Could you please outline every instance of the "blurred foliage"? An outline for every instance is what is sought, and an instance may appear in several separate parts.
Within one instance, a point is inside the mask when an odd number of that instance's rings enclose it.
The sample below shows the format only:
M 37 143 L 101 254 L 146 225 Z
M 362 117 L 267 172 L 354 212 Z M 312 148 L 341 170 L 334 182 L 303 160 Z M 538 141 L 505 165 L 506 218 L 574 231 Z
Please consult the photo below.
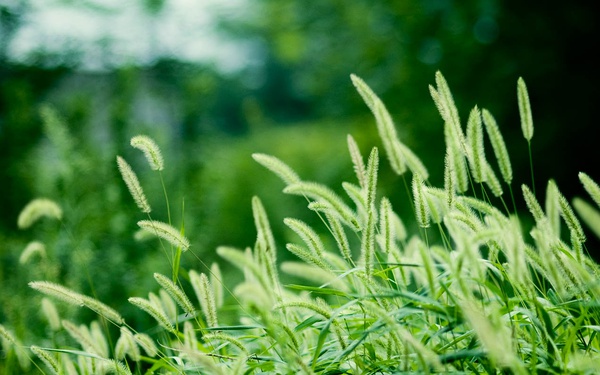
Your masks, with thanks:
M 269 113 L 289 110 L 281 105 L 284 100 L 300 102 L 310 116 L 344 117 L 364 112 L 364 107 L 349 85 L 348 75 L 353 72 L 366 80 L 389 106 L 398 124 L 415 138 L 436 140 L 431 149 L 424 141 L 407 142 L 421 155 L 428 157 L 432 148 L 437 151 L 440 122 L 429 105 L 430 99 L 427 89 L 436 70 L 441 70 L 449 80 L 463 118 L 475 104 L 489 109 L 496 117 L 506 137 L 520 142 L 518 111 L 513 98 L 518 77 L 522 75 L 530 88 L 535 123 L 547 130 L 533 141 L 534 154 L 544 155 L 545 162 L 538 169 L 541 182 L 553 177 L 562 185 L 570 185 L 573 175 L 570 168 L 585 169 L 596 175 L 592 140 L 583 136 L 594 121 L 594 98 L 598 96 L 599 73 L 591 56 L 598 39 L 599 14 L 590 2 L 578 1 L 551 6 L 539 1 L 530 2 L 489 0 L 475 0 L 456 2 L 444 0 L 356 1 L 327 0 L 311 3 L 309 7 L 302 0 L 254 0 L 252 11 L 245 20 L 220 24 L 223 30 L 240 39 L 253 40 L 262 52 L 264 64 L 257 67 L 257 74 L 264 78 L 262 90 L 278 95 L 266 95 L 278 100 L 269 107 Z M 526 176 L 528 163 L 524 146 L 512 151 L 518 176 Z M 558 138 L 563 152 L 556 153 Z M 574 193 L 574 186 L 565 189 L 569 195 Z
M 426 88 L 440 69 L 448 79 L 463 119 L 475 103 L 492 111 L 508 143 L 517 181 L 530 182 L 526 144 L 521 135 L 515 96 L 517 78 L 522 75 L 528 84 L 536 126 L 545 129 L 535 135 L 532 143 L 537 182 L 554 178 L 568 198 L 582 190 L 571 184 L 580 170 L 600 180 L 591 133 L 599 84 L 593 54 L 598 38 L 598 14 L 591 3 L 579 1 L 549 7 L 547 3 L 489 0 L 454 2 L 447 0 L 357 1 L 323 0 L 309 4 L 298 0 L 250 0 L 245 19 L 219 23 L 221 33 L 255 45 L 254 55 L 245 70 L 224 74 L 215 66 L 182 62 L 162 55 L 150 66 L 129 65 L 103 72 L 82 72 L 76 55 L 54 56 L 41 52 L 25 64 L 8 60 L 6 46 L 28 10 L 26 0 L 0 6 L 0 196 L 2 211 L 0 218 L 0 322 L 9 321 L 20 338 L 36 318 L 26 283 L 34 278 L 47 278 L 96 296 L 127 314 L 126 298 L 156 288 L 150 272 L 168 273 L 169 265 L 155 242 L 135 243 L 132 237 L 139 215 L 118 174 L 114 156 L 121 154 L 134 166 L 159 218 L 167 218 L 160 181 L 148 171 L 139 153 L 128 146 L 129 137 L 142 133 L 153 137 L 164 151 L 167 167 L 164 174 L 175 221 L 183 217 L 199 258 L 209 265 L 216 245 L 250 246 L 255 238 L 249 199 L 258 194 L 264 202 L 281 246 L 288 234 L 281 223 L 283 217 L 306 215 L 304 201 L 280 194 L 282 183 L 250 159 L 253 152 L 271 153 L 285 161 L 303 177 L 332 185 L 332 181 L 353 180 L 349 166 L 345 135 L 351 132 L 361 145 L 378 145 L 373 118 L 350 83 L 349 73 L 357 73 L 378 93 L 393 114 L 401 139 L 419 155 L 431 171 L 433 185 L 442 182 L 443 152 L 442 123 Z M 63 223 L 45 223 L 25 232 L 16 231 L 16 218 L 21 208 L 37 195 L 55 199 L 65 210 Z M 46 242 L 50 262 L 47 267 L 20 267 L 19 252 L 33 239 Z M 165 1 L 145 0 L 145 10 L 159 21 Z M 381 183 L 382 194 L 388 189 L 404 189 L 403 182 L 391 177 Z M 45 116 L 56 116 L 55 127 L 44 127 L 39 108 L 53 108 Z M 198 259 L 190 256 L 181 263 L 185 267 L 202 269 Z M 409 207 L 406 201 L 392 202 L 400 211 Z

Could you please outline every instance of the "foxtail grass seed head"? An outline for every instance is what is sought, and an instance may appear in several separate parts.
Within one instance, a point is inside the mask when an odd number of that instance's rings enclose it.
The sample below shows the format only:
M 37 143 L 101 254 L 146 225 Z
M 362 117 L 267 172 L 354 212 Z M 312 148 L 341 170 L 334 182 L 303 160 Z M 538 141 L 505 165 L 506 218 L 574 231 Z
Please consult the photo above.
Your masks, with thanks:
M 20 229 L 24 229 L 28 228 L 43 217 L 53 218 L 58 220 L 62 220 L 62 210 L 59 205 L 50 199 L 42 198 L 38 198 L 31 201 L 23 208 L 18 217 L 17 224 Z
M 256 253 L 265 258 L 263 264 L 266 270 L 268 276 L 274 286 L 279 285 L 279 278 L 277 270 L 277 251 L 274 238 L 266 211 L 261 201 L 258 197 L 254 196 L 252 199 L 252 210 L 254 219 L 254 223 L 257 230 L 257 240 L 255 249 Z
M 131 167 L 121 156 L 117 156 L 117 160 L 118 168 L 125 183 L 136 204 L 141 211 L 145 213 L 151 213 L 151 208 L 147 200 L 143 190 L 135 173 Z
M 548 182 L 546 190 L 545 207 L 545 212 L 551 226 L 557 237 L 560 237 L 561 230 L 560 211 L 561 209 L 559 203 L 559 192 L 555 181 L 551 179 Z
M 174 300 L 164 289 L 160 289 L 157 297 L 154 293 L 149 293 L 149 299 L 151 303 L 162 306 L 164 311 L 171 322 L 176 322 L 178 314 L 177 313 L 177 306 Z
M 1 323 L 0 325 L 0 337 L 11 345 L 15 346 L 17 345 L 17 341 L 16 339 L 11 332 L 6 329 Z M 8 349 L 4 347 L 5 351 Z
M 333 236 L 337 244 L 341 254 L 348 264 L 352 264 L 352 255 L 349 242 L 346 234 L 340 221 L 335 215 L 325 214 L 330 227 L 332 236 Z
M 600 186 L 588 175 L 586 173 L 580 172 L 578 175 L 579 178 L 584 187 L 584 188 L 599 208 L 600 206 Z
M 507 149 L 503 138 L 496 122 L 493 116 L 485 107 L 482 111 L 483 122 L 489 138 L 503 178 L 508 185 L 512 182 L 513 174 L 512 167 Z
M 330 213 L 336 214 L 346 225 L 357 231 L 361 230 L 359 222 L 355 214 L 334 191 L 324 185 L 312 182 L 302 182 L 288 186 L 284 189 L 284 193 L 307 197 L 323 203 L 331 207 Z
M 494 171 L 489 164 L 490 163 L 485 162 L 484 166 L 484 173 L 485 177 L 484 179 L 486 183 L 491 190 L 493 195 L 499 198 L 503 193 L 502 185 L 501 184 Z
M 205 317 L 207 325 L 210 327 L 214 327 L 218 325 L 216 304 L 214 291 L 210 281 L 204 273 L 199 274 L 192 269 L 189 273 L 191 283 Z
M 400 146 L 402 144 L 398 138 L 394 123 L 386 107 L 380 99 L 362 79 L 352 73 L 351 80 L 355 87 L 375 117 L 376 122 L 379 135 L 391 166 L 396 174 L 401 175 L 406 172 L 406 166 Z
M 600 239 L 600 211 L 596 208 L 584 200 L 576 197 L 572 203 L 575 210 L 579 216 L 583 221 L 592 231 Z
M 300 182 L 301 180 L 295 171 L 282 161 L 275 157 L 269 155 L 258 153 L 252 154 L 253 159 L 274 173 L 287 185 L 295 184 Z
M 414 204 L 416 215 L 417 221 L 420 227 L 425 228 L 429 227 L 430 223 L 429 212 L 429 208 L 425 199 L 423 185 L 423 181 L 419 175 L 413 175 L 412 184 L 412 188 Z
M 364 161 L 359 149 L 358 145 L 352 136 L 349 133 L 347 136 L 347 140 L 349 151 L 354 168 L 355 173 L 360 186 L 364 188 L 366 184 L 366 171 Z
M 190 321 L 186 321 L 184 322 L 183 333 L 183 338 L 184 336 L 183 345 L 189 350 L 194 350 L 197 348 L 198 342 L 196 335 L 195 329 L 191 322 Z
M 455 172 L 453 168 L 452 161 L 451 162 L 452 156 L 447 148 L 444 161 L 444 189 L 447 195 L 446 198 L 446 204 L 447 208 L 451 207 L 454 199 L 456 188 L 455 180 L 454 178 Z
M 19 258 L 19 263 L 23 265 L 28 263 L 33 257 L 37 256 L 40 258 L 46 258 L 46 250 L 45 246 L 42 242 L 36 241 L 31 241 L 25 248 L 22 252 Z
M 582 227 L 579 221 L 573 211 L 570 204 L 561 192 L 557 188 L 558 200 L 560 208 L 561 215 L 568 227 L 574 234 L 581 243 L 583 243 L 586 241 L 586 237 Z
M 161 306 L 151 302 L 143 298 L 137 297 L 130 297 L 128 300 L 130 303 L 144 311 L 150 315 L 164 328 L 170 332 L 176 333 L 175 329 Z
M 525 139 L 529 142 L 531 141 L 534 131 L 533 123 L 532 114 L 528 92 L 526 85 L 522 77 L 519 77 L 517 84 L 518 103 L 520 115 L 522 131 Z
M 31 351 L 45 364 L 52 374 L 61 375 L 62 373 L 61 367 L 60 367 L 58 362 L 54 356 L 53 356 L 47 351 L 37 346 L 34 345 L 30 347 Z
M 123 340 L 125 348 L 126 348 L 125 352 L 134 362 L 139 362 L 141 358 L 141 353 L 133 335 L 133 333 L 126 327 L 122 326 L 120 329 L 120 336 L 119 340 Z
M 84 306 L 88 308 L 109 320 L 117 324 L 123 324 L 124 320 L 117 311 L 113 309 L 101 302 L 93 298 L 73 291 L 61 285 L 46 281 L 33 281 L 29 283 L 30 287 L 44 294 L 58 298 L 65 302 L 69 303 L 76 306 Z
M 48 298 L 44 297 L 41 304 L 42 306 L 42 312 L 48 323 L 50 327 L 53 331 L 58 331 L 61 327 L 61 323 L 59 314 L 57 309 L 54 303 Z
M 150 137 L 143 135 L 139 135 L 131 138 L 130 142 L 131 146 L 138 149 L 142 151 L 150 166 L 152 170 L 162 171 L 164 167 L 164 162 L 162 154 L 157 144 Z
M 307 245 L 311 252 L 311 253 L 322 259 L 325 247 L 323 243 L 316 232 L 307 224 L 300 220 L 291 218 L 284 218 L 284 224 L 294 231 L 303 241 Z
M 430 92 L 434 101 L 436 104 L 445 123 L 447 123 L 451 126 L 452 130 L 456 137 L 461 151 L 466 152 L 466 140 L 460 124 L 460 120 L 456 106 L 452 95 L 446 80 L 440 71 L 437 71 L 435 75 L 437 89 L 433 89 L 430 85 Z
M 542 209 L 535 196 L 527 186 L 523 184 L 522 187 L 523 196 L 525 200 L 527 206 L 529 210 L 533 216 L 536 222 L 538 223 L 546 218 L 546 217 Z
M 185 312 L 191 316 L 195 315 L 195 310 L 191 302 L 187 296 L 182 289 L 169 278 L 159 273 L 154 273 L 154 277 L 157 282 L 180 306 Z
M 210 274 L 209 279 L 213 289 L 214 296 L 216 308 L 220 308 L 223 306 L 224 298 L 224 286 L 223 284 L 224 280 L 218 262 L 213 262 L 211 266 Z
M 446 145 L 446 152 L 449 156 L 452 168 L 451 169 L 455 183 L 456 190 L 461 193 L 467 191 L 469 187 L 469 183 L 467 167 L 464 154 L 461 148 L 460 143 L 454 132 L 450 123 L 446 122 L 444 125 L 444 134 Z
M 81 295 L 82 300 L 84 305 L 101 316 L 119 325 L 124 323 L 124 320 L 118 312 L 112 308 L 105 304 L 91 297 L 85 295 Z
M 176 229 L 170 225 L 163 222 L 158 221 L 154 220 L 142 220 L 137 223 L 139 227 L 165 240 L 175 247 L 179 248 L 183 251 L 189 250 L 190 245 L 189 240 L 184 236 Z
M 390 200 L 385 197 L 380 200 L 379 217 L 379 232 L 381 236 L 382 240 L 383 250 L 385 253 L 389 253 L 391 249 L 393 242 L 395 238 L 395 227 L 393 223 L 393 212 Z
M 398 147 L 405 163 L 408 168 L 414 174 L 419 174 L 424 181 L 428 180 L 429 176 L 429 172 L 421 160 L 409 147 L 402 143 L 398 142 Z
M 67 320 L 63 320 L 62 325 L 69 335 L 81 346 L 84 351 L 100 356 L 104 356 L 108 354 L 102 351 L 102 347 L 93 339 L 91 334 L 89 330 L 86 326 L 82 325 L 78 326 L 72 322 Z
M 471 172 L 474 180 L 478 183 L 484 182 L 486 178 L 484 167 L 486 163 L 484 148 L 482 123 L 479 109 L 476 105 L 471 111 L 467 123 L 467 139 L 469 146 L 469 152 L 468 154 L 471 167 Z
M 155 344 L 154 340 L 148 335 L 144 333 L 137 333 L 133 335 L 135 341 L 144 351 L 149 357 L 155 357 L 158 353 L 158 349 Z
M 63 301 L 71 304 L 77 306 L 84 306 L 82 295 L 58 284 L 46 281 L 31 281 L 28 285 L 32 288 L 46 295 L 52 296 L 57 298 Z

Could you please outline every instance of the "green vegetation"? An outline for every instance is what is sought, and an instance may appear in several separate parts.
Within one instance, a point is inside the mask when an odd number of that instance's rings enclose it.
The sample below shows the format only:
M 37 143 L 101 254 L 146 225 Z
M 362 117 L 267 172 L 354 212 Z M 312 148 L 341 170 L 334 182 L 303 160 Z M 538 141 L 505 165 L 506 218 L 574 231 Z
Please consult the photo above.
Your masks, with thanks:
M 222 262 L 207 261 L 195 238 L 203 231 L 186 216 L 185 200 L 177 214 L 168 187 L 169 162 L 164 162 L 158 144 L 145 135 L 132 138 L 131 146 L 142 151 L 165 199 L 165 209 L 154 210 L 155 200 L 146 198 L 147 180 L 140 179 L 125 157 L 117 157 L 118 169 L 139 210 L 138 231 L 129 235 L 147 244 L 162 257 L 169 268 L 146 271 L 144 285 L 132 285 L 126 270 L 116 284 L 130 293 L 123 300 L 99 301 L 97 291 L 113 281 L 89 272 L 82 254 L 65 256 L 82 269 L 71 269 L 68 278 L 61 274 L 64 239 L 80 229 L 66 226 L 68 215 L 61 200 L 35 199 L 21 212 L 19 227 L 44 226 L 20 256 L 34 290 L 24 297 L 37 300 L 48 329 L 32 333 L 13 313 L 14 328 L 9 320 L 0 326 L 5 359 L 0 365 L 3 373 L 38 372 L 60 374 L 144 374 L 148 373 L 203 374 L 301 373 L 306 374 L 452 373 L 487 374 L 595 374 L 600 368 L 600 266 L 587 255 L 586 235 L 577 215 L 593 228 L 598 228 L 598 209 L 579 197 L 572 207 L 553 180 L 548 182 L 543 203 L 527 183 L 513 191 L 512 165 L 500 129 L 489 110 L 473 107 L 464 128 L 446 80 L 438 71 L 430 92 L 444 124 L 445 151 L 443 188 L 431 185 L 428 169 L 400 138 L 386 106 L 362 79 L 353 75 L 352 82 L 375 118 L 383 149 L 374 147 L 366 154 L 352 135 L 347 135 L 348 158 L 354 171 L 353 179 L 333 188 L 310 180 L 276 156 L 254 152 L 253 159 L 283 180 L 283 192 L 307 203 L 308 211 L 319 219 L 315 223 L 292 217 L 268 217 L 269 208 L 257 195 L 251 199 L 252 219 L 257 235 L 254 245 L 241 250 L 227 245 L 216 248 Z M 523 132 L 531 156 L 533 126 L 530 103 L 524 81 L 519 79 L 517 93 Z M 382 194 L 379 182 L 388 175 L 380 165 L 380 153 L 384 153 L 401 183 L 391 194 Z M 46 111 L 45 119 L 62 151 L 75 152 L 52 111 Z M 271 227 L 271 221 L 283 222 L 291 232 L 286 257 Z M 578 176 L 595 204 L 600 203 L 600 186 L 583 172 Z M 518 214 L 514 202 L 521 191 L 531 215 Z M 87 168 L 74 164 L 62 172 L 67 180 Z M 391 205 L 398 201 L 411 202 L 409 213 L 403 215 Z M 488 135 L 496 161 L 487 160 L 483 135 Z M 221 270 L 227 263 L 239 270 L 240 278 Z M 84 229 L 100 233 L 85 238 L 100 238 L 105 226 Z M 186 265 L 193 260 L 202 265 L 198 270 Z M 45 236 L 52 237 L 53 249 L 47 248 Z M 54 218 L 62 221 L 63 228 L 52 226 Z M 115 219 L 112 225 L 133 226 Z

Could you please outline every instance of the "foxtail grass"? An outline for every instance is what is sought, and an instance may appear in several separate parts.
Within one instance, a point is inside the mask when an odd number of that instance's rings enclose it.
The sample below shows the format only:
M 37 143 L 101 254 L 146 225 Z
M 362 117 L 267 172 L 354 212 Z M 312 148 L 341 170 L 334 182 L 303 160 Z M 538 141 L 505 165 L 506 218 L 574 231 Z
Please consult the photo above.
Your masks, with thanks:
M 357 141 L 350 135 L 345 136 L 355 181 L 343 181 L 339 190 L 299 176 L 290 164 L 267 154 L 252 154 L 253 159 L 284 182 L 284 192 L 305 200 L 316 221 L 287 217 L 274 218 L 286 224 L 291 242 L 280 244 L 271 227 L 268 208 L 257 196 L 251 198 L 252 221 L 256 229 L 256 241 L 244 249 L 220 245 L 215 253 L 236 270 L 222 272 L 219 264 L 203 265 L 201 251 L 192 247 L 184 232 L 203 229 L 181 227 L 151 217 L 139 182 L 122 157 L 117 161 L 132 196 L 147 219 L 138 221 L 138 226 L 177 250 L 172 253 L 173 276 L 152 273 L 158 285 L 144 297 L 129 297 L 131 306 L 152 319 L 150 325 L 138 329 L 129 315 L 124 317 L 103 303 L 52 281 L 33 281 L 29 286 L 45 295 L 71 305 L 88 307 L 104 318 L 86 325 L 60 317 L 49 298 L 41 302 L 53 336 L 62 337 L 56 349 L 32 345 L 33 364 L 53 373 L 102 373 L 247 374 L 270 373 L 336 374 L 414 373 L 485 374 L 591 374 L 599 371 L 600 355 L 600 267 L 587 253 L 587 225 L 595 236 L 600 236 L 600 187 L 588 175 L 580 172 L 579 179 L 595 206 L 582 197 L 570 201 L 553 181 L 548 182 L 545 201 L 536 196 L 531 150 L 533 123 L 528 95 L 523 79 L 516 82 L 522 132 L 529 146 L 532 173 L 531 185 L 518 180 L 526 209 L 518 211 L 511 188 L 514 178 L 507 145 L 491 112 L 474 106 L 464 127 L 445 76 L 437 71 L 429 91 L 441 118 L 440 128 L 445 138 L 444 187 L 433 186 L 422 160 L 400 138 L 387 107 L 364 80 L 353 74 L 350 79 L 372 114 L 388 161 L 380 164 L 378 147 L 363 155 Z M 381 196 L 378 183 L 385 171 L 411 178 L 410 212 L 395 211 L 397 196 Z M 160 149 L 146 136 L 133 138 L 131 144 L 143 151 L 151 168 L 161 171 L 164 167 Z M 3 349 L 10 354 L 23 347 L 11 331 L 0 324 Z M 516 210 L 495 207 L 491 196 L 502 197 L 507 184 Z M 204 269 L 178 270 L 188 255 L 197 257 Z M 484 126 L 497 163 L 489 163 L 484 152 Z M 43 215 L 30 208 L 24 228 Z M 118 325 L 118 336 L 111 336 L 106 320 Z M 235 287 L 228 286 L 235 271 L 241 280 Z M 185 292 L 191 287 L 196 297 L 192 302 Z M 26 264 L 41 251 L 30 250 Z

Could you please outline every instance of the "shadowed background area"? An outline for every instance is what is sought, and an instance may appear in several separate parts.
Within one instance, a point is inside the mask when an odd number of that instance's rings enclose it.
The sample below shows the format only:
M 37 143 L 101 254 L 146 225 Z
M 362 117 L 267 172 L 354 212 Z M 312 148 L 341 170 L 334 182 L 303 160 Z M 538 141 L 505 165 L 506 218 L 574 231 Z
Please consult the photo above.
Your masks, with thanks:
M 150 272 L 169 272 L 164 253 L 155 242 L 138 243 L 133 240 L 137 220 L 142 219 L 118 174 L 114 157 L 121 154 L 136 170 L 154 209 L 152 217 L 166 222 L 168 214 L 159 177 L 148 168 L 140 153 L 129 146 L 129 138 L 140 133 L 152 136 L 163 150 L 167 167 L 163 173 L 174 224 L 184 224 L 195 255 L 183 256 L 183 268 L 201 268 L 215 260 L 216 245 L 250 246 L 256 241 L 249 199 L 260 195 L 270 216 L 281 250 L 290 233 L 283 228 L 282 219 L 289 216 L 315 221 L 300 198 L 282 195 L 283 184 L 251 159 L 251 152 L 274 154 L 294 168 L 303 178 L 319 181 L 341 191 L 341 181 L 354 179 L 346 147 L 346 133 L 354 134 L 365 156 L 373 145 L 380 146 L 373 118 L 348 79 L 352 72 L 363 78 L 384 101 L 395 119 L 401 139 L 412 148 L 430 170 L 432 185 L 441 186 L 444 152 L 442 122 L 427 89 L 440 69 L 452 89 L 463 123 L 474 104 L 492 111 L 507 142 L 515 174 L 513 190 L 520 195 L 520 183 L 531 184 L 527 144 L 521 134 L 516 95 L 517 78 L 524 77 L 530 92 L 535 130 L 532 145 L 536 189 L 542 202 L 547 179 L 554 178 L 565 197 L 586 196 L 576 176 L 581 170 L 600 182 L 594 124 L 598 95 L 597 48 L 599 16 L 591 2 L 575 1 L 549 6 L 546 2 L 425 0 L 421 1 L 322 0 L 307 6 L 303 0 L 249 0 L 192 2 L 183 0 L 93 1 L 58 1 L 11 0 L 0 4 L 0 244 L 0 321 L 10 320 L 17 329 L 29 320 L 27 281 L 37 278 L 52 279 L 120 305 L 130 296 L 155 288 Z M 25 203 L 38 196 L 50 197 L 64 207 L 63 223 L 47 222 L 26 231 L 17 231 L 16 218 Z M 26 267 L 18 264 L 19 251 L 34 238 L 45 242 L 52 266 Z M 381 193 L 405 190 L 402 179 L 392 175 L 386 160 L 381 165 Z M 393 205 L 399 212 L 411 212 L 406 194 L 397 194 Z M 598 256 L 597 242 L 591 237 L 587 250 Z M 10 290 L 23 290 L 19 297 Z

